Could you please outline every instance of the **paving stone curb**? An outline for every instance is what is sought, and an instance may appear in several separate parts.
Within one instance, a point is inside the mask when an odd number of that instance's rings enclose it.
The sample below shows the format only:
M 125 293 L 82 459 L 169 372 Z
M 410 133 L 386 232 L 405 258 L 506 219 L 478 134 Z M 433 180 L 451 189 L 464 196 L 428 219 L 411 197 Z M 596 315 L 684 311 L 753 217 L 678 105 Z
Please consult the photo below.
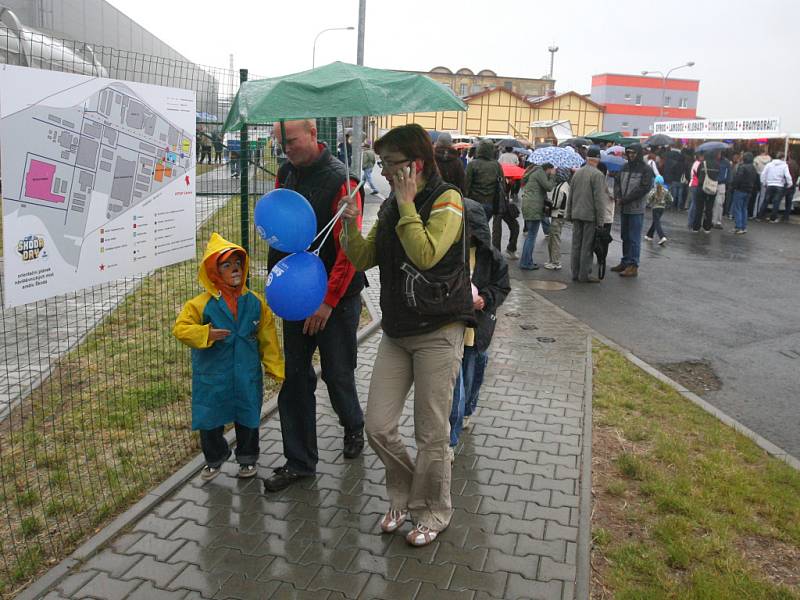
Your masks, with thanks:
M 111 540 L 137 521 L 143 518 L 161 501 L 186 483 L 200 471 L 206 462 L 201 452 L 167 479 L 160 484 L 80 546 L 68 557 L 49 570 L 16 596 L 16 600 L 35 600 L 42 597 L 68 575 L 72 569 L 94 556 Z M 357 341 L 358 345 L 373 335 L 379 328 L 381 323 L 379 314 L 366 290 L 361 294 L 371 318 L 371 322 L 357 332 Z M 261 422 L 277 411 L 277 393 L 264 403 L 261 412 Z M 235 445 L 235 431 L 232 429 L 224 436 L 231 446 Z M 320 369 L 318 365 L 314 371 L 319 379 Z
M 587 339 L 587 353 L 585 375 L 583 430 L 581 462 L 581 473 L 579 497 L 580 499 L 577 546 L 575 600 L 588 600 L 590 594 L 591 570 L 590 558 L 591 554 L 591 517 L 592 489 L 592 421 L 593 381 L 592 339 L 590 335 Z
M 755 443 L 769 454 L 800 471 L 800 460 L 775 444 L 771 442 L 689 390 L 684 386 L 672 379 L 656 368 L 606 336 L 593 329 L 584 323 L 587 330 L 601 342 L 623 355 L 627 360 L 647 373 L 673 389 L 691 402 Z M 531 289 L 531 293 L 535 294 L 543 301 L 570 318 L 576 317 Z

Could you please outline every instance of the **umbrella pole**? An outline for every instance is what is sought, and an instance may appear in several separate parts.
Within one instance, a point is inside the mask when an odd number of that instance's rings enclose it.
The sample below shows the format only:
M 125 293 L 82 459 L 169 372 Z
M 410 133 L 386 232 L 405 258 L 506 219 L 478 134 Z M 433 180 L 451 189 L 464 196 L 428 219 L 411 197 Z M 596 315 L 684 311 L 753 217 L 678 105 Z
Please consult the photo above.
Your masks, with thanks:
M 345 130 L 343 117 L 340 117 L 341 121 L 342 128 L 343 134 L 343 146 L 344 162 L 346 169 L 346 186 L 348 197 L 351 193 L 350 172 L 348 156 L 346 142 L 346 130 Z

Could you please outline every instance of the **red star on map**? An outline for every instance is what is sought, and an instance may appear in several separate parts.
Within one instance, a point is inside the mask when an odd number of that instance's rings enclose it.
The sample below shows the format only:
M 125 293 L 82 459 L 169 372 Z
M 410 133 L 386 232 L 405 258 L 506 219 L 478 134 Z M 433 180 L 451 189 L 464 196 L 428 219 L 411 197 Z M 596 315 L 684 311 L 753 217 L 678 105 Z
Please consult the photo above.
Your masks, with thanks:
M 105 267 L 105 265 L 104 264 L 100 264 L 99 267 L 100 271 L 104 271 Z

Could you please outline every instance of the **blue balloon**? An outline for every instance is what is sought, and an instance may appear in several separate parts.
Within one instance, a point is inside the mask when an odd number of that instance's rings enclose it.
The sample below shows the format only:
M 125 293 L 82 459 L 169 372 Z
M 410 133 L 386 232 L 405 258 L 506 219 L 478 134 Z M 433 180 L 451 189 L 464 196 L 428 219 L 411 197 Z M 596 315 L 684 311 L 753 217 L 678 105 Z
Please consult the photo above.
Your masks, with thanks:
M 279 188 L 264 195 L 257 203 L 254 216 L 257 233 L 272 247 L 287 253 L 303 252 L 309 247 L 317 233 L 317 225 L 316 216 L 308 200 L 300 194 L 292 190 Z
M 304 320 L 315 312 L 323 302 L 327 288 L 328 279 L 325 267 L 317 255 L 306 252 L 299 252 L 285 257 L 274 266 L 268 275 L 265 291 L 266 299 L 273 312 L 285 320 L 292 321 Z

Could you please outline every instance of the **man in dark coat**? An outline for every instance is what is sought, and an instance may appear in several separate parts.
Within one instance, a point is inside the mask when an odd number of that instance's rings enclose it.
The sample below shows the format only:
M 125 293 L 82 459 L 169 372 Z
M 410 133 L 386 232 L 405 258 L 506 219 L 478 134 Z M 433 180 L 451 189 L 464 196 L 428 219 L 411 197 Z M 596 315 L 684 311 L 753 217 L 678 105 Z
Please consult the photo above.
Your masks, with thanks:
M 643 160 L 643 147 L 637 143 L 630 146 L 626 149 L 627 163 L 623 166 L 615 183 L 615 197 L 621 204 L 621 235 L 623 243 L 623 256 L 620 264 L 610 269 L 624 277 L 636 277 L 638 273 L 642 232 L 645 208 L 645 199 L 647 194 L 653 186 L 654 172 Z
M 464 196 L 465 170 L 463 164 L 460 159 L 459 152 L 453 148 L 452 138 L 449 133 L 445 132 L 439 135 L 434 145 L 434 156 L 437 166 L 444 181 L 456 186 Z
M 504 179 L 503 171 L 495 155 L 496 148 L 490 140 L 482 140 L 477 146 L 475 157 L 467 166 L 464 187 L 464 196 L 477 201 L 482 205 L 486 214 L 487 222 L 493 214 L 498 214 L 499 212 L 501 198 L 504 194 L 501 186 Z
M 476 408 L 480 389 L 488 359 L 488 350 L 496 324 L 496 311 L 511 291 L 507 264 L 500 253 L 491 243 L 488 224 L 481 204 L 468 198 L 463 199 L 470 235 L 471 280 L 473 287 L 473 304 L 477 324 L 476 328 L 465 333 L 465 346 L 461 374 L 463 381 L 463 395 L 459 399 L 460 390 L 458 381 L 454 391 L 454 407 L 455 419 L 451 412 L 451 428 L 455 425 L 456 435 L 461 428 L 458 416 L 463 413 L 463 429 L 469 429 L 469 421 Z
M 584 283 L 599 283 L 599 279 L 590 275 L 592 266 L 595 237 L 597 230 L 603 228 L 607 199 L 607 189 L 604 175 L 597 169 L 601 152 L 597 146 L 591 146 L 587 152 L 587 163 L 573 175 L 570 186 L 570 198 L 567 209 L 566 218 L 573 223 L 571 258 L 572 280 Z
M 285 376 L 278 398 L 285 464 L 275 469 L 273 475 L 264 481 L 265 490 L 271 492 L 279 491 L 300 480 L 315 475 L 318 460 L 315 393 L 317 381 L 313 365 L 314 351 L 319 350 L 322 379 L 326 384 L 331 404 L 344 430 L 343 451 L 344 458 L 357 458 L 364 448 L 364 417 L 358 398 L 354 375 L 357 364 L 357 344 L 356 335 L 361 312 L 360 294 L 364 280 L 363 273 L 357 271 L 340 246 L 339 237 L 342 225 L 340 220 L 334 226 L 332 234 L 322 242 L 315 242 L 309 250 L 315 250 L 320 243 L 319 254 L 328 275 L 328 283 L 324 300 L 315 313 L 303 321 L 283 321 L 283 347 L 286 365 Z M 287 121 L 274 132 L 284 147 L 288 160 L 278 171 L 275 186 L 295 190 L 305 197 L 315 212 L 318 230 L 323 228 L 337 211 L 340 200 L 348 196 L 347 171 L 344 165 L 332 155 L 325 144 L 318 141 L 315 120 Z M 270 269 L 286 255 L 275 248 L 269 248 L 268 265 Z M 356 201 L 360 206 L 363 198 L 357 192 Z M 359 183 L 351 178 L 350 187 L 355 188 Z

